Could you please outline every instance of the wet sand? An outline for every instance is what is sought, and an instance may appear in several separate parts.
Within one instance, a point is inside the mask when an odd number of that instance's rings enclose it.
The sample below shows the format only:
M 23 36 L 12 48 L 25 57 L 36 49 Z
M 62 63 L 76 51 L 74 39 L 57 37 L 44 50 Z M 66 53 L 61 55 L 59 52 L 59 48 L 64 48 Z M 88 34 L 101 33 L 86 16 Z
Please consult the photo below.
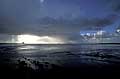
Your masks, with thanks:
M 72 79 L 76 78 L 80 79 L 78 78 L 84 78 L 88 77 L 93 78 L 97 78 L 97 76 L 104 77 L 109 77 L 113 76 L 115 77 L 119 76 L 120 70 L 120 66 L 119 64 L 103 65 L 90 65 L 82 64 L 78 67 L 74 68 L 76 67 L 63 67 L 53 64 L 52 64 L 48 62 L 40 62 L 36 60 L 34 60 L 28 59 L 24 57 L 15 61 L 18 61 L 15 63 L 10 63 L 5 64 L 5 63 L 0 65 L 0 72 L 2 73 L 1 76 L 3 78 L 9 78 L 7 77 L 14 79 L 37 79 L 44 78 L 44 79 L 48 78 L 50 79 L 50 78 L 54 79 L 59 78 L 64 79 L 68 78 Z
M 60 51 L 44 54 L 46 53 L 41 54 L 38 59 L 33 59 L 31 56 L 36 57 L 35 55 L 28 52 L 28 51 L 33 52 L 33 48 L 32 50 L 26 49 L 28 50 L 22 48 L 23 47 L 9 46 L 1 46 L 0 49 L 0 66 L 1 78 L 22 79 L 31 79 L 50 78 L 55 79 L 59 78 L 64 79 L 76 79 L 88 77 L 104 77 L 104 76 L 108 77 L 112 76 L 116 77 L 119 76 L 120 70 L 120 59 L 119 55 L 114 54 L 110 53 L 112 52 L 117 52 L 117 54 L 119 54 L 119 49 L 109 49 L 89 50 L 84 50 L 84 52 L 91 52 L 89 53 L 75 53 L 72 51 Z M 57 61 L 58 62 L 56 63 L 54 63 L 46 57 L 48 56 L 45 55 L 47 55 L 51 58 Z M 57 59 L 54 59 L 55 57 L 60 58 L 62 57 L 62 59 L 58 61 Z M 41 60 L 42 57 L 46 58 L 47 60 L 42 61 Z M 23 49 L 18 51 L 18 48 L 21 48 Z M 63 61 L 62 64 L 56 64 L 58 63 L 62 63 L 60 62 Z M 27 50 L 27 53 L 24 53 L 26 52 Z M 21 53 L 21 52 L 25 52 L 23 53 Z M 35 49 L 34 51 L 36 51 Z M 109 53 L 107 53 L 108 51 Z M 29 54 L 30 56 L 28 56 Z M 27 47 L 28 49 L 28 46 Z M 19 52 L 20 51 L 20 54 Z

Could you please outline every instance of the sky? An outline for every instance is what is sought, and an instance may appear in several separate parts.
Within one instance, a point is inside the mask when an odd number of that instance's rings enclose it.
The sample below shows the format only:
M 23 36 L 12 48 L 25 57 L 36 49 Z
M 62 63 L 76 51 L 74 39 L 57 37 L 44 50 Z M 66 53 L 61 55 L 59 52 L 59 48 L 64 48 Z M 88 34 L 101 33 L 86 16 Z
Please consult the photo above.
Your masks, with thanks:
M 19 35 L 23 35 L 23 38 L 25 38 L 25 34 L 32 35 L 39 36 L 40 39 L 36 42 L 42 43 L 40 42 L 46 42 L 42 40 L 44 39 L 48 41 L 45 43 L 49 43 L 51 39 L 55 39 L 50 43 L 53 43 L 57 41 L 59 43 L 84 43 L 88 42 L 92 43 L 99 42 L 118 43 L 120 39 L 120 30 L 119 32 L 120 26 L 120 1 L 118 0 L 0 0 L 0 42 L 4 43 L 5 42 L 17 42 L 19 39 Z

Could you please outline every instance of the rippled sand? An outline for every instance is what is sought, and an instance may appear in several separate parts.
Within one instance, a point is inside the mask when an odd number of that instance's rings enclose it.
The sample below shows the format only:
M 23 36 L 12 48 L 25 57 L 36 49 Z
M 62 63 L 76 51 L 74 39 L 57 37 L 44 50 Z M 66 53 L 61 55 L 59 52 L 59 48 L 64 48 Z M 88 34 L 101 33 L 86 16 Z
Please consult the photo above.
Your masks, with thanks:
M 91 73 L 98 74 L 96 73 L 102 74 L 103 72 L 106 73 L 113 73 L 120 72 L 120 46 L 118 45 L 101 45 L 95 44 L 97 45 L 0 45 L 0 68 L 2 73 L 14 75 L 15 74 L 23 78 L 29 79 L 33 77 L 46 77 L 42 75 L 47 75 L 54 76 L 53 74 L 51 75 L 51 73 L 52 73 L 59 75 L 68 76 L 67 73 L 72 75 L 69 75 L 69 77 L 73 75 L 74 74 L 79 74 L 77 73 L 86 74 L 93 74 Z M 81 75 L 76 75 L 79 76 Z M 11 74 L 12 72 L 13 74 Z

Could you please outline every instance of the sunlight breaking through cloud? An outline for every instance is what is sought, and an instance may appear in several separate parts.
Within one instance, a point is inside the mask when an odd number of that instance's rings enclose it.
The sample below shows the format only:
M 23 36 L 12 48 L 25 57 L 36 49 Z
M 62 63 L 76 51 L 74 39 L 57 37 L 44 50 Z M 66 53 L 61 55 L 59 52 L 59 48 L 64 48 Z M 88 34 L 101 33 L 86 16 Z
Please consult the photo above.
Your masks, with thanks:
M 29 35 L 25 34 L 27 35 L 18 35 L 17 38 L 17 40 L 18 38 L 17 43 L 22 43 L 23 42 L 29 44 L 60 44 L 65 42 L 63 40 L 59 38 L 60 39 L 48 36 L 39 36 L 33 35 Z

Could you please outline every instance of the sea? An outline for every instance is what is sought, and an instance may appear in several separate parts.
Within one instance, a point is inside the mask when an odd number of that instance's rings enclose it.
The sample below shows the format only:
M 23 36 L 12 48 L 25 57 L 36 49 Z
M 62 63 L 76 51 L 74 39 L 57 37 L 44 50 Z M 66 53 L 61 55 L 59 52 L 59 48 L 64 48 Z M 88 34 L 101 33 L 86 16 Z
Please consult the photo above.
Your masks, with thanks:
M 62 67 L 79 67 L 84 64 L 85 65 L 99 65 L 97 66 L 105 65 L 120 64 L 120 44 L 0 44 L 0 64 L 9 63 L 16 63 L 17 61 L 17 60 L 25 58 L 32 60 L 36 60 L 40 62 L 47 62 L 49 63 L 58 65 Z

